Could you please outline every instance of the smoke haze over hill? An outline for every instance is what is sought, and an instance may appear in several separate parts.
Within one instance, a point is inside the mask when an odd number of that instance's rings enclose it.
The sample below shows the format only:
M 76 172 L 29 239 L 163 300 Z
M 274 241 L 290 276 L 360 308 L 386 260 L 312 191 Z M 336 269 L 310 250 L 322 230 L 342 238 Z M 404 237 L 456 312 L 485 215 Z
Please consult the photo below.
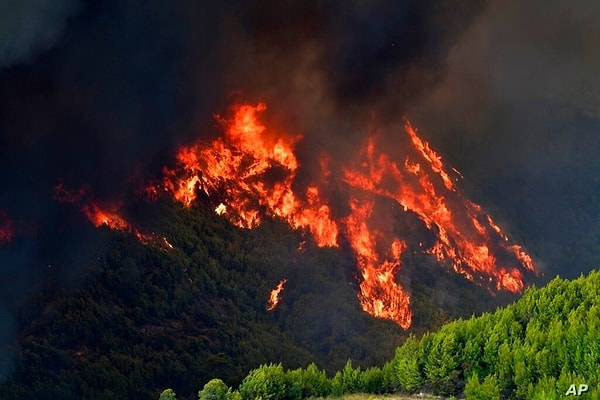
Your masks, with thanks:
M 14 342 L 21 321 L 15 313 L 48 279 L 75 286 L 84 278 L 80 265 L 103 250 L 106 244 L 75 207 L 56 201 L 56 185 L 83 190 L 95 199 L 133 204 L 127 210 L 134 215 L 137 196 L 145 181 L 160 176 L 162 166 L 173 160 L 175 148 L 200 136 L 210 139 L 219 132 L 213 115 L 225 111 L 233 99 L 268 100 L 271 123 L 304 136 L 298 148 L 302 165 L 301 180 L 319 174 L 316 148 L 341 160 L 361 143 L 375 118 L 382 128 L 397 127 L 406 114 L 444 159 L 463 173 L 467 189 L 480 202 L 498 212 L 500 221 L 547 264 L 548 274 L 574 275 L 600 264 L 597 240 L 600 236 L 596 205 L 600 203 L 599 156 L 600 100 L 596 74 L 600 66 L 600 5 L 586 0 L 573 7 L 559 1 L 508 2 L 414 1 L 254 1 L 198 2 L 189 0 L 133 2 L 68 0 L 0 2 L 0 230 L 9 226 L 11 233 L 0 237 L 0 344 Z M 394 146 L 398 129 L 384 129 L 384 142 Z M 11 364 L 0 364 L 0 379 L 7 377 Z

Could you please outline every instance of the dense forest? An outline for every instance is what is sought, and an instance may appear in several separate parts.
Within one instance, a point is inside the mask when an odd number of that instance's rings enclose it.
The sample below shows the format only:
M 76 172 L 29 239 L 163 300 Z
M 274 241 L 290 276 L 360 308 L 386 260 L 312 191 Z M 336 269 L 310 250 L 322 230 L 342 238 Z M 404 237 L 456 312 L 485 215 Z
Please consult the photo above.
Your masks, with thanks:
M 395 356 L 381 367 L 355 368 L 350 360 L 330 378 L 313 363 L 304 368 L 284 370 L 281 364 L 266 364 L 250 371 L 235 391 L 219 378 L 212 378 L 198 393 L 198 400 L 252 400 L 259 398 L 275 400 L 330 396 L 361 392 L 377 394 L 401 392 L 405 393 L 424 392 L 446 396 L 465 395 L 467 399 L 479 400 L 496 399 L 536 399 L 543 400 L 564 398 L 568 394 L 579 394 L 587 398 L 600 398 L 600 381 L 598 373 L 600 362 L 600 272 L 592 272 L 589 276 L 570 281 L 557 278 L 541 289 L 530 288 L 520 300 L 511 305 L 480 316 L 447 324 L 435 333 L 427 333 L 419 338 L 412 336 L 396 349 Z M 160 400 L 177 398 L 174 389 L 165 389 L 159 396 Z
M 59 263 L 52 266 L 54 279 L 46 279 L 20 313 L 20 332 L 17 343 L 2 353 L 10 356 L 13 366 L 11 379 L 0 385 L 0 399 L 60 399 L 153 398 L 165 387 L 172 387 L 181 398 L 193 398 L 206 381 L 216 375 L 231 385 L 239 385 L 250 369 L 265 363 L 280 362 L 287 368 L 298 368 L 314 362 L 331 374 L 343 367 L 348 359 L 364 368 L 382 364 L 411 333 L 420 335 L 456 318 L 482 312 L 510 299 L 502 296 L 494 297 L 457 275 L 442 269 L 430 256 L 406 253 L 401 277 L 412 293 L 411 303 L 415 314 L 413 327 L 408 333 L 391 321 L 376 319 L 362 311 L 357 296 L 359 282 L 352 253 L 346 248 L 318 248 L 304 232 L 291 230 L 284 222 L 266 219 L 260 227 L 251 230 L 239 229 L 213 212 L 214 206 L 207 198 L 188 209 L 167 200 L 136 207 L 130 218 L 147 222 L 139 228 L 146 232 L 161 232 L 145 244 L 131 233 L 91 227 L 85 234 L 86 241 L 106 243 L 94 256 L 88 256 L 76 276 L 61 273 Z M 280 304 L 270 313 L 266 308 L 270 292 L 283 277 L 287 279 Z

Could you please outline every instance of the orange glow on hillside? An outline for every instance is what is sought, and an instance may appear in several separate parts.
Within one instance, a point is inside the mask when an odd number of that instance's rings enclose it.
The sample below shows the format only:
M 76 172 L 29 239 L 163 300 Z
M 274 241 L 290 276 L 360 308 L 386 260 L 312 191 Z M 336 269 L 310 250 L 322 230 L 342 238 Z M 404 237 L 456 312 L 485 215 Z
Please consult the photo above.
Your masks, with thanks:
M 100 202 L 90 199 L 86 189 L 82 188 L 78 190 L 70 190 L 66 188 L 61 184 L 55 185 L 55 197 L 59 202 L 78 205 L 82 212 L 95 227 L 100 227 L 105 226 L 111 229 L 121 231 L 133 233 L 142 243 L 159 243 L 166 248 L 174 247 L 168 242 L 166 238 L 163 238 L 162 243 L 155 234 L 151 234 L 143 233 L 127 221 L 121 214 L 120 210 L 121 206 L 119 202 Z
M 284 286 L 287 282 L 287 279 L 282 279 L 275 288 L 271 291 L 267 307 L 267 311 L 272 311 L 276 308 L 280 301 L 281 297 L 280 298 L 282 290 L 283 291 Z
M 199 189 L 208 195 L 222 195 L 220 204 L 215 211 L 220 215 L 227 215 L 231 222 L 240 227 L 252 228 L 260 224 L 263 215 L 277 216 L 289 222 L 292 227 L 306 229 L 312 233 L 319 246 L 337 246 L 338 226 L 331 216 L 331 209 L 320 197 L 318 186 L 309 186 L 302 199 L 293 192 L 292 185 L 299 165 L 293 150 L 300 137 L 271 132 L 258 120 L 258 114 L 267 108 L 262 102 L 255 106 L 241 105 L 233 107 L 233 118 L 216 117 L 224 130 L 224 136 L 209 143 L 198 142 L 190 146 L 184 146 L 177 153 L 177 169 L 164 168 L 164 181 L 151 187 L 149 191 L 156 192 L 165 191 L 171 193 L 175 199 L 188 206 L 193 202 Z
M 437 238 L 436 243 L 427 248 L 418 247 L 467 279 L 493 292 L 500 291 L 521 292 L 524 287 L 523 271 L 537 271 L 531 258 L 518 244 L 512 243 L 497 223 L 478 205 L 465 198 L 456 186 L 461 173 L 445 166 L 442 159 L 406 120 L 403 128 L 407 139 L 396 144 L 404 153 L 399 163 L 385 152 L 378 133 L 370 133 L 359 152 L 342 165 L 326 154 L 320 155 L 318 162 L 322 173 L 315 181 L 299 185 L 296 178 L 301 165 L 293 150 L 302 137 L 270 129 L 258 118 L 266 109 L 266 104 L 260 103 L 256 105 L 241 104 L 233 106 L 231 117 L 216 117 L 223 130 L 222 136 L 209 142 L 198 141 L 177 151 L 175 167 L 164 167 L 162 181 L 147 188 L 150 193 L 169 193 L 186 207 L 191 206 L 200 191 L 215 199 L 215 213 L 225 216 L 236 226 L 249 229 L 257 226 L 265 216 L 280 218 L 293 228 L 309 232 L 318 246 L 337 247 L 341 241 L 348 244 L 354 253 L 361 281 L 358 297 L 363 310 L 374 316 L 392 320 L 405 329 L 413 321 L 409 294 L 398 281 L 402 255 L 410 246 L 393 232 L 393 210 L 376 211 L 377 199 L 399 204 L 405 211 L 415 214 Z M 332 187 L 339 188 L 346 198 L 347 211 L 339 211 L 331 206 L 331 197 L 322 194 L 332 192 Z M 278 295 L 285 283 L 284 279 L 271 295 Z M 301 252 L 306 247 L 304 243 L 299 248 Z

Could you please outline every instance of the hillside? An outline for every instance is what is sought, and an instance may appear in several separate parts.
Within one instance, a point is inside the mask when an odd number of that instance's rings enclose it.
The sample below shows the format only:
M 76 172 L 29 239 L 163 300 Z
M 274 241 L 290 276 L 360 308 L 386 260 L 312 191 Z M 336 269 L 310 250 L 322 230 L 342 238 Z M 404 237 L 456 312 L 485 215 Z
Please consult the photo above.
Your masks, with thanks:
M 600 363 L 600 273 L 592 272 L 588 276 L 569 281 L 556 278 L 540 289 L 531 288 L 514 304 L 477 318 L 450 323 L 437 332 L 425 335 L 419 339 L 412 337 L 397 349 L 394 361 L 401 386 L 406 390 L 424 389 L 444 394 L 458 393 L 464 389 L 473 398 L 483 398 L 490 393 L 496 393 L 507 399 L 545 399 L 562 398 L 572 384 L 589 386 L 588 398 L 598 398 L 600 391 L 597 367 Z
M 239 229 L 215 214 L 209 200 L 203 200 L 189 209 L 165 200 L 137 209 L 135 217 L 146 222 L 145 230 L 160 232 L 165 236 L 143 245 L 133 234 L 111 230 L 106 227 L 91 231 L 88 240 L 108 243 L 106 248 L 82 265 L 79 278 L 74 283 L 58 272 L 53 280 L 47 280 L 21 313 L 19 342 L 3 350 L 7 360 L 14 360 L 12 379 L 0 386 L 0 397 L 4 399 L 33 398 L 89 399 L 109 397 L 139 399 L 153 397 L 165 386 L 174 387 L 181 396 L 192 397 L 208 379 L 218 376 L 236 386 L 252 367 L 269 362 L 282 362 L 286 368 L 296 368 L 314 361 L 331 373 L 341 368 L 349 358 L 362 367 L 383 363 L 410 332 L 419 333 L 439 327 L 445 321 L 485 310 L 506 299 L 492 297 L 461 277 L 442 270 L 436 263 L 419 254 L 407 255 L 405 271 L 415 312 L 414 328 L 405 332 L 393 322 L 374 318 L 363 312 L 357 298 L 358 274 L 351 253 L 343 249 L 321 249 L 300 232 L 291 230 L 282 221 L 268 220 L 254 230 Z M 280 304 L 270 313 L 266 309 L 270 291 L 283 278 L 287 279 Z M 304 241 L 304 247 L 300 252 L 297 245 Z
M 251 400 L 258 398 L 301 400 L 310 397 L 337 397 L 354 393 L 378 395 L 389 393 L 399 394 L 426 393 L 430 396 L 466 396 L 467 400 L 506 399 L 559 399 L 569 395 L 580 395 L 584 398 L 597 398 L 600 394 L 600 382 L 597 370 L 600 360 L 600 272 L 592 272 L 589 276 L 570 281 L 557 278 L 541 289 L 530 288 L 516 303 L 481 316 L 449 323 L 434 333 L 428 333 L 419 338 L 412 336 L 396 349 L 394 358 L 383 366 L 364 369 L 354 367 L 349 360 L 344 367 L 329 378 L 313 364 L 301 369 L 284 371 L 281 365 L 263 365 L 250 371 L 237 390 L 230 389 L 219 379 L 210 380 L 199 392 L 199 400 Z M 160 399 L 174 398 L 173 392 L 168 389 L 161 394 Z

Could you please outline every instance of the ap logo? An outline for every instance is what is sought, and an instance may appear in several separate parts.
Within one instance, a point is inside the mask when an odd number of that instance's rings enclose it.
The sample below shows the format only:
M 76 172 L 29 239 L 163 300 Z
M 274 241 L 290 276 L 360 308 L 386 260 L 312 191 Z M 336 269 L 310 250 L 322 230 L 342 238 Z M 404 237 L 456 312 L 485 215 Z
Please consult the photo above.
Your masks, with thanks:
M 571 384 L 566 392 L 566 396 L 574 395 L 575 396 L 581 396 L 581 394 L 587 392 L 588 390 L 588 385 L 586 384 L 578 384 L 580 385 Z

